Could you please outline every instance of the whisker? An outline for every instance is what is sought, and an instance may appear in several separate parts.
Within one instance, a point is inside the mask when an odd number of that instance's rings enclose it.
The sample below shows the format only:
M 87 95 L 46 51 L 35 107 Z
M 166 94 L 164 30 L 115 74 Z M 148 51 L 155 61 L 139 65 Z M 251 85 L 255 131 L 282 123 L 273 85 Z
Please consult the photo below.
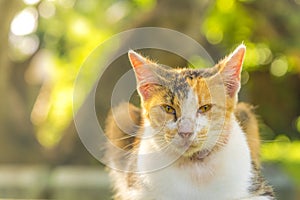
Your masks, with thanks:
M 126 136 L 119 138 L 112 138 L 108 140 L 115 141 L 119 141 L 127 139 L 136 137 L 137 136 L 128 135 L 130 136 Z
M 248 141 L 259 141 L 263 143 L 267 143 L 280 142 L 286 142 L 284 141 L 279 141 L 273 140 L 261 139 L 251 138 L 247 138 Z
M 126 149 L 129 151 L 130 151 L 131 148 L 129 149 L 127 149 L 128 148 L 132 146 L 132 147 L 139 143 L 139 141 L 135 141 L 131 143 L 130 143 L 123 147 L 121 148 L 125 150 L 126 150 Z

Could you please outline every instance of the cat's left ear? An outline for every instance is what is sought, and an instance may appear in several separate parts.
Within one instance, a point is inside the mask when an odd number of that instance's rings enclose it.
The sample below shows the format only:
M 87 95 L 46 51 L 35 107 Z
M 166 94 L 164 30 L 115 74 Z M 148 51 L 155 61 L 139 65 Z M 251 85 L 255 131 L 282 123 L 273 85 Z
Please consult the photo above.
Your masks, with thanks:
M 240 88 L 240 83 L 242 67 L 243 62 L 245 55 L 246 50 L 246 46 L 243 44 L 241 44 L 227 57 L 219 63 L 219 71 L 222 76 L 227 92 L 230 97 L 234 97 L 238 92 Z

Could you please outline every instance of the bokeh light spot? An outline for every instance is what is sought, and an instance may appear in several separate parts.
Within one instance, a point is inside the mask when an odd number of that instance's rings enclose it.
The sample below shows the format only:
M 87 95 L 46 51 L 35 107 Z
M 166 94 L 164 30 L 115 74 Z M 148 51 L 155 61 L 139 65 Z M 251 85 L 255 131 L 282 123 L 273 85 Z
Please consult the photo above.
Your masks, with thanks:
M 74 6 L 75 2 L 75 0 L 57 0 L 58 4 L 63 7 L 66 8 L 72 8 Z
M 128 13 L 129 9 L 127 2 L 123 1 L 118 1 L 120 2 L 115 3 L 110 7 L 108 8 L 106 12 L 106 16 L 107 20 L 111 23 L 114 23 L 120 20 L 121 19 Z
M 218 27 L 210 27 L 206 32 L 206 37 L 208 41 L 212 44 L 216 44 L 220 43 L 223 39 L 223 31 Z
M 288 64 L 285 58 L 278 58 L 274 60 L 271 65 L 270 71 L 272 75 L 279 77 L 284 76 L 287 72 L 288 68 Z
M 39 47 L 40 41 L 37 35 L 33 34 L 32 35 L 18 36 L 11 34 L 9 36 L 9 43 L 11 48 L 10 51 L 10 56 L 11 60 L 18 61 L 20 61 L 25 59 L 32 55 L 37 51 L 38 47 Z
M 30 34 L 36 31 L 37 26 L 37 22 L 38 14 L 36 9 L 32 7 L 27 7 L 29 8 L 26 8 L 22 11 L 16 15 L 12 21 L 11 26 L 11 32 L 15 35 L 21 36 Z
M 41 16 L 48 19 L 49 18 L 53 17 L 55 15 L 56 9 L 54 3 L 49 1 L 44 1 L 38 6 L 38 10 L 40 15 Z
M 221 12 L 225 12 L 223 13 L 230 12 L 233 8 L 234 10 L 235 4 L 234 0 L 218 0 L 217 3 L 217 7 Z
M 50 148 L 54 146 L 58 143 L 61 138 L 61 135 L 56 132 L 55 131 L 50 128 L 52 127 L 49 127 L 42 129 L 37 132 L 37 137 L 38 141 L 42 146 L 46 148 Z
M 55 65 L 52 53 L 48 50 L 44 49 L 40 49 L 33 57 L 30 62 L 29 66 L 25 73 L 25 80 L 28 84 L 35 85 L 41 84 L 45 81 L 49 81 L 54 75 L 53 74 L 53 69 Z M 52 91 L 46 91 L 50 93 Z
M 242 71 L 241 76 L 241 84 L 244 85 L 248 83 L 250 76 L 248 72 L 246 71 Z
M 257 51 L 259 57 L 258 58 L 259 65 L 260 64 L 264 65 L 265 64 L 269 64 L 271 62 L 272 58 L 272 53 L 270 49 L 265 45 L 261 45 L 263 44 L 259 45 L 258 44 Z
M 23 0 L 23 2 L 27 5 L 32 5 L 36 4 L 40 2 L 40 0 Z
M 37 98 L 37 99 L 34 105 L 33 109 L 31 113 L 31 122 L 35 125 L 40 125 L 45 122 L 48 116 L 50 110 L 50 106 L 51 106 L 49 103 L 50 95 L 51 91 L 49 85 L 45 84 L 44 84 L 41 89 L 41 91 Z
M 88 23 L 83 19 L 79 19 L 81 18 L 74 20 L 71 25 L 71 29 L 72 33 L 76 36 L 85 36 L 89 34 L 90 33 L 90 29 Z

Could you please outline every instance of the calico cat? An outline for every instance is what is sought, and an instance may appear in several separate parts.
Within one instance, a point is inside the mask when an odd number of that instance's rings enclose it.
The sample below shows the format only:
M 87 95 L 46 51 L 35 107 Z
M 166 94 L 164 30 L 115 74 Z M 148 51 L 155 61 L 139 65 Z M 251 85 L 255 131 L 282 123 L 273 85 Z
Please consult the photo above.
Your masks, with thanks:
M 172 200 L 193 199 L 202 200 L 266 199 L 274 199 L 273 191 L 260 174 L 259 151 L 259 137 L 257 121 L 250 105 L 243 103 L 238 103 L 237 95 L 240 88 L 240 76 L 246 48 L 243 43 L 232 53 L 213 67 L 204 69 L 191 69 L 187 68 L 175 69 L 167 69 L 133 51 L 127 52 L 136 76 L 138 92 L 141 98 L 141 109 L 128 103 L 124 103 L 113 109 L 107 118 L 106 133 L 110 143 L 128 153 L 126 162 L 119 162 L 121 157 L 113 148 L 107 146 L 106 157 L 113 169 L 109 169 L 114 186 L 115 194 L 114 198 L 124 200 L 139 200 L 150 199 Z M 145 159 L 143 155 L 159 152 L 154 159 Z M 160 162 L 174 159 L 174 161 L 164 166 L 158 166 L 156 160 Z

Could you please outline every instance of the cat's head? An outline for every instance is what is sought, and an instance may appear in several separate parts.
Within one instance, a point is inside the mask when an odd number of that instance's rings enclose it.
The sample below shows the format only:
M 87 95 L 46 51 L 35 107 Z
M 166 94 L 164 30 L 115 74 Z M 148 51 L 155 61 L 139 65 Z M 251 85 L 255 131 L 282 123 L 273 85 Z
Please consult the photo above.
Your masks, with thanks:
M 138 86 L 138 91 L 141 98 L 145 121 L 149 122 L 149 126 L 154 130 L 155 145 L 161 148 L 171 148 L 175 152 L 180 153 L 184 156 L 192 158 L 202 158 L 212 151 L 226 144 L 233 118 L 233 114 L 234 108 L 237 102 L 237 94 L 240 88 L 240 75 L 246 48 L 241 44 L 234 52 L 213 67 L 204 69 L 187 69 L 189 68 L 177 69 L 167 68 L 155 63 L 133 51 L 129 51 L 128 55 L 135 72 Z

